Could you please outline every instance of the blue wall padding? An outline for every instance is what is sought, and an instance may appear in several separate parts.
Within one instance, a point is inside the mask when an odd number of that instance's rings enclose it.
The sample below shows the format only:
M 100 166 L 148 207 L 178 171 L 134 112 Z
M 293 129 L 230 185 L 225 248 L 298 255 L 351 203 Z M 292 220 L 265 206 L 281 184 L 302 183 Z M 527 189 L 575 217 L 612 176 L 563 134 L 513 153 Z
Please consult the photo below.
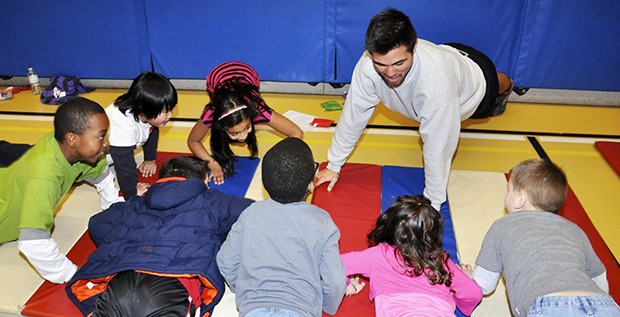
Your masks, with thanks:
M 40 1 L 3 1 L 0 10 L 0 20 L 3 24 L 0 28 L 0 74 L 5 75 L 26 76 L 28 67 L 33 66 L 39 76 L 46 77 L 57 75 L 77 75 L 83 78 L 133 78 L 142 70 L 150 70 L 149 51 L 146 34 L 140 34 L 138 26 L 141 15 L 134 3 L 142 3 L 142 0 L 130 1 L 89 1 L 67 0 L 62 2 Z
M 262 80 L 279 81 L 319 82 L 324 80 L 325 59 L 325 5 L 324 1 L 259 0 L 250 2 L 242 0 L 216 1 L 189 0 L 173 5 L 168 0 L 146 1 L 151 48 L 155 70 L 175 78 L 205 78 L 208 72 L 219 63 L 230 60 L 239 60 L 252 65 L 257 71 Z
M 409 1 L 405 0 L 393 1 L 378 1 L 362 3 L 353 0 L 343 1 L 337 1 L 336 61 L 338 68 L 337 81 L 349 82 L 354 67 L 364 50 L 364 38 L 369 21 L 375 14 L 388 7 L 397 8 L 409 16 L 420 38 L 425 39 L 438 44 L 452 42 L 457 42 L 472 46 L 486 54 L 493 60 L 500 71 L 511 73 L 511 61 L 517 58 L 510 52 L 517 52 L 521 20 L 523 15 L 524 7 L 522 2 L 507 3 L 490 0 L 446 1 Z
M 526 0 L 510 1 L 476 0 L 451 1 L 443 0 L 416 0 L 361 1 L 345 0 L 292 1 L 283 0 L 229 1 L 190 0 L 177 3 L 163 0 L 101 1 L 84 1 L 68 0 L 61 3 L 12 1 L 3 3 L 0 13 L 0 75 L 25 76 L 28 66 L 34 66 L 40 76 L 77 75 L 83 78 L 132 79 L 141 71 L 154 70 L 172 78 L 187 79 L 203 79 L 214 66 L 224 61 L 237 60 L 252 64 L 264 81 L 349 83 L 354 66 L 363 52 L 365 31 L 372 16 L 388 6 L 402 10 L 410 16 L 420 37 L 437 43 L 458 42 L 475 47 L 489 56 L 499 70 L 508 73 L 519 87 L 620 91 L 620 2 L 616 0 L 589 1 L 585 0 Z
M 390 205 L 394 203 L 399 196 L 406 195 L 418 195 L 423 193 L 424 187 L 424 170 L 419 168 L 392 166 L 382 166 L 382 210 L 385 211 Z M 440 212 L 444 219 L 443 247 L 449 254 L 451 259 L 457 264 L 459 263 L 456 241 L 452 220 L 450 214 L 449 202 L 447 201 L 440 207 Z M 464 316 L 457 308 L 455 316 Z
M 522 33 L 523 38 L 518 58 L 514 67 L 515 81 L 525 83 L 530 87 L 566 88 L 616 91 L 620 90 L 620 9 L 620 1 L 553 0 L 545 1 L 527 0 L 528 7 Z

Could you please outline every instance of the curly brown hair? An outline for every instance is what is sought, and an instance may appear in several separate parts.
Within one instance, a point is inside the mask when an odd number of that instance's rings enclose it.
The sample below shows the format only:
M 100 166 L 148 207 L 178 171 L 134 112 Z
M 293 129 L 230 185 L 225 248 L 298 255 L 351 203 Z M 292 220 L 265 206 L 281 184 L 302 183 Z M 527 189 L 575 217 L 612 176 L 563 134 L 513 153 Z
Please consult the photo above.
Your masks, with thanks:
M 432 206 L 430 200 L 422 195 L 416 196 L 401 196 L 383 213 L 378 217 L 375 228 L 368 235 L 369 246 L 374 246 L 380 243 L 386 243 L 395 247 L 395 256 L 403 265 L 407 274 L 420 277 L 423 273 L 429 280 L 432 285 L 443 284 L 450 287 L 452 280 L 452 273 L 447 270 L 448 253 L 442 249 L 442 238 L 444 222 L 443 217 Z

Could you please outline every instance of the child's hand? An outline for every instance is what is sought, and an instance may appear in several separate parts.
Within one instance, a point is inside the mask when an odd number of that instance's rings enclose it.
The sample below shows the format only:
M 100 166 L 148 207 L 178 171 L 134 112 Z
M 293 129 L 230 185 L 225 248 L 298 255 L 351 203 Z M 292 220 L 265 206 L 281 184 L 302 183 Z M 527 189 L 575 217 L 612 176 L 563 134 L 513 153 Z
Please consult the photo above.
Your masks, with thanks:
M 360 282 L 360 278 L 358 277 L 353 277 L 351 278 L 350 279 L 350 283 L 346 288 L 346 295 L 349 296 L 359 293 L 364 287 L 365 286 L 365 282 Z
M 138 183 L 136 187 L 137 191 L 137 195 L 139 196 L 143 196 L 148 190 L 150 188 L 150 184 L 148 183 Z
M 138 169 L 143 177 L 150 177 L 155 174 L 157 168 L 156 163 L 156 161 L 152 160 L 154 161 L 143 161 L 138 168 Z
M 461 270 L 467 275 L 470 277 L 472 276 L 473 271 L 473 267 L 471 265 L 462 263 L 460 265 Z
M 214 183 L 218 185 L 220 185 L 224 183 L 224 174 L 222 169 L 218 162 L 214 160 L 211 160 L 208 164 L 209 169 L 211 170 L 210 174 L 209 179 L 213 179 Z

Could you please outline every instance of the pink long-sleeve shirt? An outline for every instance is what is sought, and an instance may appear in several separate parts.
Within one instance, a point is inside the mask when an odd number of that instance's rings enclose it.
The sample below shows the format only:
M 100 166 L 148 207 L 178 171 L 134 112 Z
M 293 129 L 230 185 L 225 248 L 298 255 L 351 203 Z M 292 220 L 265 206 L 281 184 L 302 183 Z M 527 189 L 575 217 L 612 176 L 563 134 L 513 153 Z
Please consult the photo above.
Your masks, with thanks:
M 463 314 L 470 315 L 482 298 L 482 292 L 479 286 L 463 272 L 452 260 L 448 259 L 447 269 L 452 273 L 452 283 L 450 287 L 443 285 L 431 285 L 427 277 L 423 275 L 416 277 L 406 275 L 402 264 L 397 259 L 395 255 L 395 247 L 384 242 L 378 245 L 359 252 L 350 252 L 342 255 L 347 276 L 360 274 L 370 279 L 370 299 L 375 301 L 377 317 L 397 312 L 405 313 L 414 309 L 416 316 L 422 316 L 426 311 L 431 316 L 437 316 L 438 311 L 444 311 L 454 316 L 455 307 L 459 308 Z

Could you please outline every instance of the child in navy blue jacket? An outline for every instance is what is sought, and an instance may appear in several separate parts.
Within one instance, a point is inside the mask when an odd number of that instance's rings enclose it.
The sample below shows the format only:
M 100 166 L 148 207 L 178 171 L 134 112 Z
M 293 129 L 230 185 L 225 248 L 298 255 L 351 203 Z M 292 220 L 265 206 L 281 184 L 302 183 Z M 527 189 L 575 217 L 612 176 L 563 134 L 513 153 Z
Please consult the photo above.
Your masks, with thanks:
M 252 200 L 224 194 L 214 189 L 210 189 L 205 181 L 208 172 L 207 163 L 195 157 L 179 156 L 169 160 L 162 167 L 159 181 L 151 186 L 144 198 L 135 197 L 126 202 L 114 204 L 107 210 L 92 217 L 89 223 L 90 234 L 97 248 L 68 284 L 66 290 L 71 299 L 86 316 L 94 311 L 93 316 L 149 316 L 156 311 L 158 316 L 200 316 L 209 315 L 224 293 L 225 285 L 216 265 L 215 257 L 228 232 L 243 210 L 251 204 Z

